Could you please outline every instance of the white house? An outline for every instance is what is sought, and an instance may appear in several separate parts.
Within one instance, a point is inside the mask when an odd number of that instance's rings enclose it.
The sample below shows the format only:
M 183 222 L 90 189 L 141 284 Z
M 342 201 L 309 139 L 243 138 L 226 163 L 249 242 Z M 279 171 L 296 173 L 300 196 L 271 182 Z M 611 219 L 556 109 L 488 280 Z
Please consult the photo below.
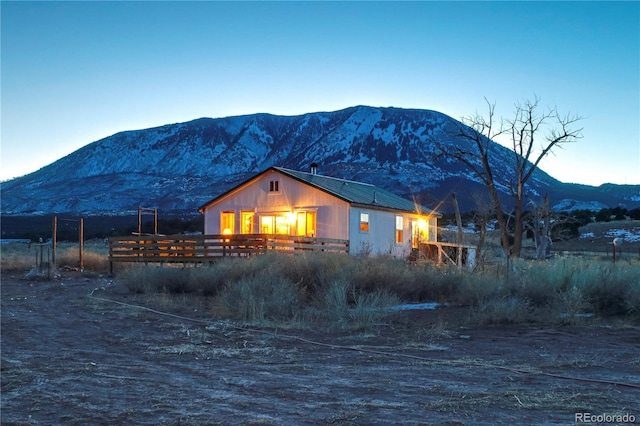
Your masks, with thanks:
M 312 165 L 311 174 L 278 167 L 271 167 L 207 203 L 198 209 L 204 216 L 204 233 L 211 235 L 252 234 L 276 234 L 349 240 L 349 254 L 358 254 L 364 250 L 373 254 L 390 254 L 396 256 L 407 256 L 423 242 L 437 242 L 437 220 L 440 214 L 373 185 L 325 176 L 317 174 L 315 165 Z

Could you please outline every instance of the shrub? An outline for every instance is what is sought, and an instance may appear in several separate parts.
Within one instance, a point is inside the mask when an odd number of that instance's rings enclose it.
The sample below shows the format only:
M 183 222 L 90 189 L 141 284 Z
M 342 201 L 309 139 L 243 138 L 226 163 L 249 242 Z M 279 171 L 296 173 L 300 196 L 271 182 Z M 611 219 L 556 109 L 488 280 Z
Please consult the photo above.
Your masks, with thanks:
M 372 292 L 363 292 L 354 294 L 355 303 L 349 315 L 352 326 L 356 329 L 361 330 L 367 330 L 397 313 L 389 308 L 400 304 L 400 299 L 389 291 L 379 289 Z
M 282 275 L 298 285 L 310 298 L 316 294 L 321 293 L 326 286 L 344 275 L 344 271 L 353 260 L 348 256 L 342 254 L 332 253 L 315 253 L 308 255 L 282 255 L 277 253 L 265 256 L 265 260 L 269 259 L 269 267 L 271 271 L 276 272 Z
M 185 270 L 173 267 L 145 265 L 146 266 L 137 265 L 128 269 L 121 275 L 121 279 L 124 285 L 131 291 L 135 293 L 184 293 L 188 291 L 187 282 Z
M 562 293 L 572 288 L 574 281 L 574 273 L 580 267 L 568 259 L 562 259 L 549 262 L 522 262 L 518 274 L 512 278 L 517 282 L 516 288 L 519 295 L 529 301 L 532 306 L 537 307 L 542 307 L 546 306 L 554 300 L 559 293 Z
M 257 261 L 260 259 L 252 258 L 247 259 L 233 258 L 228 258 L 211 263 L 206 266 L 194 268 L 184 268 L 188 275 L 188 291 L 193 292 L 207 296 L 215 296 L 230 282 L 237 282 L 244 278 L 244 277 L 257 274 L 264 266 Z
M 7 271 L 20 270 L 27 271 L 36 265 L 36 257 L 40 254 L 31 247 L 31 244 L 23 243 L 12 243 L 10 244 L 4 244 L 0 247 L 1 253 L 0 262 L 2 271 Z M 43 254 L 46 256 L 47 252 Z
M 487 275 L 479 275 L 475 274 L 468 277 L 459 283 L 457 293 L 454 295 L 453 302 L 462 306 L 468 306 L 473 307 L 492 299 L 499 297 L 505 293 L 505 285 L 503 279 Z
M 356 291 L 353 285 L 343 279 L 335 279 L 316 298 L 316 305 L 315 316 L 332 328 L 344 328 L 362 330 L 367 330 L 394 315 L 396 313 L 389 308 L 400 304 L 400 299 L 394 294 L 387 290 L 377 290 L 370 292 Z
M 638 278 L 637 274 L 632 273 L 624 267 L 617 267 L 617 265 L 599 264 L 593 267 L 581 269 L 579 272 L 582 282 L 584 295 L 594 312 L 598 313 L 605 316 L 614 316 L 626 313 L 628 309 L 627 302 L 627 297 L 632 283 L 637 282 Z
M 317 310 L 314 310 L 315 316 L 322 321 L 327 323 L 333 327 L 342 328 L 347 327 L 349 320 L 349 296 L 352 291 L 351 285 L 343 279 L 335 279 L 316 296 L 316 304 Z
M 53 257 L 53 250 L 51 244 L 40 245 L 23 243 L 4 244 L 1 249 L 2 253 L 2 270 L 28 270 L 39 264 L 41 259 L 43 265 L 50 265 Z M 109 266 L 108 259 L 105 247 L 101 247 L 93 242 L 88 242 L 85 246 L 83 253 L 83 261 L 84 269 L 99 272 L 107 271 Z M 77 244 L 71 245 L 64 243 L 58 245 L 56 252 L 56 265 L 77 267 L 79 260 L 79 250 Z
M 386 256 L 375 256 L 373 257 L 356 257 L 351 259 L 345 266 L 342 272 L 354 286 L 354 290 L 361 292 L 372 292 L 378 290 L 387 290 L 396 293 L 407 287 L 407 284 L 416 282 L 417 277 L 415 271 L 408 267 L 406 263 L 402 260 Z
M 343 271 L 344 276 L 360 291 L 371 291 L 382 286 L 389 285 L 389 277 L 392 267 L 389 263 L 387 258 L 383 258 L 382 256 L 370 257 L 365 256 L 349 263 Z
M 275 274 L 262 274 L 243 277 L 237 283 L 229 282 L 219 295 L 219 299 L 226 307 L 231 317 L 245 322 L 286 321 L 292 320 L 300 312 L 302 296 L 296 285 L 286 278 Z
M 84 269 L 97 272 L 105 272 L 109 271 L 109 264 L 108 257 L 105 255 L 100 253 L 85 251 L 83 257 L 83 261 Z
M 471 276 L 471 272 L 455 267 L 432 267 L 425 271 L 426 283 L 419 301 L 432 301 L 441 303 L 455 301 L 459 295 L 461 287 L 466 283 Z
M 515 296 L 507 296 L 503 296 L 480 301 L 470 313 L 474 321 L 479 324 L 518 324 L 532 321 L 533 310 L 529 302 L 525 299 Z
M 207 266 L 197 267 L 180 267 L 176 265 L 135 265 L 126 269 L 120 276 L 124 284 L 132 291 L 138 293 L 156 293 L 160 292 L 174 294 L 192 293 L 204 296 L 215 296 L 230 282 L 234 283 L 240 281 L 248 276 L 255 275 L 260 268 L 253 263 L 235 259 L 224 260 Z
M 108 257 L 106 253 L 96 251 L 85 248 L 83 251 L 83 268 L 86 270 L 100 272 L 105 272 L 109 270 L 109 266 Z M 78 247 L 68 247 L 64 248 L 58 248 L 56 254 L 56 262 L 57 266 L 70 266 L 75 267 L 79 266 L 79 251 Z
M 640 318 L 640 267 L 630 264 L 587 261 L 581 259 L 563 258 L 540 262 L 518 259 L 510 263 L 508 274 L 476 273 L 453 267 L 437 267 L 430 263 L 409 264 L 387 256 L 362 257 L 333 254 L 314 254 L 298 256 L 277 253 L 246 258 L 225 258 L 205 267 L 180 268 L 173 266 L 130 266 L 120 278 L 132 291 L 156 294 L 191 294 L 217 297 L 217 314 L 245 321 L 291 321 L 302 314 L 332 327 L 363 329 L 385 320 L 389 312 L 384 307 L 402 300 L 409 302 L 440 302 L 470 307 L 471 318 L 481 323 L 502 324 L 528 322 L 574 323 L 581 317 L 577 314 L 591 312 L 603 316 L 635 314 Z
M 553 322 L 559 321 L 564 324 L 574 324 L 579 321 L 579 314 L 583 314 L 588 307 L 588 305 L 581 291 L 575 286 L 566 291 L 558 293 L 551 303 L 546 316 Z M 542 310 L 540 314 L 545 313 Z
M 627 295 L 625 299 L 626 303 L 626 309 L 628 313 L 636 317 L 636 318 L 640 318 L 640 280 L 633 281 L 635 282 L 630 282 L 628 288 Z

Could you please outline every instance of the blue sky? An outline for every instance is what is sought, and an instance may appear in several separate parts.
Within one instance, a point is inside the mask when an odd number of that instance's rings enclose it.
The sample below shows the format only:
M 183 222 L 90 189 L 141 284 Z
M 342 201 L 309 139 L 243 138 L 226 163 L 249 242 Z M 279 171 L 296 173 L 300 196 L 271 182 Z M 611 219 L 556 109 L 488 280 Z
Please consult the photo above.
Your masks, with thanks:
M 583 139 L 555 152 L 541 163 L 541 168 L 561 181 L 598 185 L 603 183 L 640 184 L 640 2 L 145 2 L 1 2 L 1 180 L 28 174 L 92 142 L 121 131 L 152 127 L 204 117 L 220 117 L 261 112 L 286 115 L 335 110 L 357 105 L 434 109 L 458 119 L 486 109 L 485 98 L 496 102 L 498 114 L 508 119 L 516 102 L 538 96 L 542 105 L 558 108 L 559 112 L 582 115 Z

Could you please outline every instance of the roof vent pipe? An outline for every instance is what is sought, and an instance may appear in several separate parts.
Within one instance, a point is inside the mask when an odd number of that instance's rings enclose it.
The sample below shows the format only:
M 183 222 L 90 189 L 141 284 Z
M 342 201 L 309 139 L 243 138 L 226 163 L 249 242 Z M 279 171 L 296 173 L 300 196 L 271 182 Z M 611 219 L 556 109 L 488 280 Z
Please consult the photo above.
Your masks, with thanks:
M 318 168 L 317 162 L 316 164 L 315 162 L 311 164 L 311 173 L 312 175 L 316 175 L 317 173 L 317 166 Z

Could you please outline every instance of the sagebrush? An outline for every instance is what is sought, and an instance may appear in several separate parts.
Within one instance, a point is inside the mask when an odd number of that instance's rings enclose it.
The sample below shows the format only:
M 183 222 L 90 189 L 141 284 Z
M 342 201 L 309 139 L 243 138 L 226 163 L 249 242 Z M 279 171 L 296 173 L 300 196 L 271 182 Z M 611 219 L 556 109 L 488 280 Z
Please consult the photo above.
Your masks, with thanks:
M 295 256 L 273 252 L 246 258 L 223 258 L 206 265 L 121 265 L 118 269 L 118 279 L 134 292 L 144 294 L 184 294 L 215 298 L 215 314 L 248 321 L 279 321 L 312 320 L 340 327 L 366 327 L 365 323 L 377 323 L 381 319 L 365 319 L 366 309 L 357 313 L 356 309 L 366 305 L 374 307 L 369 311 L 381 310 L 376 299 L 385 299 L 383 304 L 433 302 L 468 307 L 470 320 L 476 323 L 575 323 L 590 317 L 619 317 L 640 321 L 640 263 L 630 261 L 618 262 L 570 257 L 560 257 L 545 261 L 512 260 L 508 263 L 491 268 L 478 268 L 476 272 L 449 266 L 439 266 L 429 262 L 409 262 L 389 256 L 350 256 L 342 254 L 317 253 Z M 28 273 L 39 260 L 40 250 L 37 246 L 22 243 L 2 246 L 2 271 Z M 85 244 L 84 270 L 102 272 L 108 271 L 107 248 L 102 240 Z M 55 266 L 75 266 L 78 261 L 78 244 L 59 244 Z M 282 304 L 267 300 L 264 293 L 279 298 Z M 44 249 L 44 258 L 47 262 L 52 254 Z
M 365 328 L 380 319 L 366 319 L 364 314 L 384 310 L 380 306 L 398 303 L 436 302 L 469 307 L 472 321 L 478 323 L 574 323 L 590 315 L 605 317 L 618 316 L 640 319 L 640 265 L 597 262 L 567 257 L 546 261 L 513 260 L 502 272 L 482 273 L 427 263 L 410 263 L 387 256 L 349 256 L 337 254 L 314 254 L 299 256 L 271 253 L 262 256 L 222 259 L 209 266 L 180 268 L 176 267 L 132 267 L 122 279 L 133 290 L 139 292 L 155 292 L 192 293 L 222 298 L 227 301 L 225 311 L 229 317 L 253 321 L 310 318 L 343 327 Z M 267 295 L 282 301 L 281 306 L 267 299 Z M 365 305 L 372 308 L 361 309 Z

